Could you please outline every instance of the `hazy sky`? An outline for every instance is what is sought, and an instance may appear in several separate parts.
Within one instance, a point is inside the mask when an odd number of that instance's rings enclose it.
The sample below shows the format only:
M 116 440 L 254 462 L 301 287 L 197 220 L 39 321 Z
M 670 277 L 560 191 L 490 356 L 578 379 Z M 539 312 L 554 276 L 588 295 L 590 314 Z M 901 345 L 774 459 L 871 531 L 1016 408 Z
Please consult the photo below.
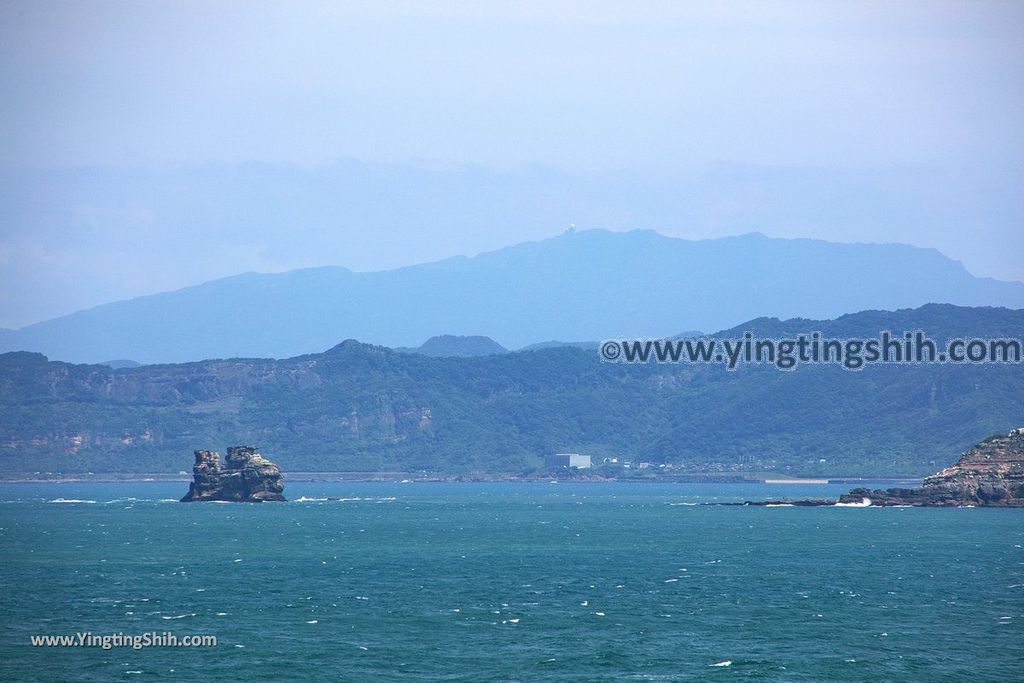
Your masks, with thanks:
M 1024 281 L 1024 2 L 756 2 L 752 3 L 438 2 L 64 2 L 0 0 L 0 326 L 15 327 L 98 303 L 178 287 L 238 272 L 334 264 L 366 271 L 485 250 L 560 233 L 566 226 L 652 229 L 694 239 L 758 230 L 769 235 L 851 241 L 897 241 L 937 248 L 979 275 Z

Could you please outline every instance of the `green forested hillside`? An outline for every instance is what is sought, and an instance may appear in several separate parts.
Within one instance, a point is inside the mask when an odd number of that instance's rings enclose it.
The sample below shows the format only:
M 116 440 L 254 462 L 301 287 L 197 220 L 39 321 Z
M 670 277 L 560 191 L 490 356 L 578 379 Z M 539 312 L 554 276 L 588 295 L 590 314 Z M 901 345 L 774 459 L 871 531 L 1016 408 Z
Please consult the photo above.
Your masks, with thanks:
M 346 341 L 324 353 L 282 360 L 237 359 L 120 369 L 53 362 L 38 354 L 12 353 L 0 356 L 0 473 L 188 471 L 192 450 L 254 442 L 286 470 L 428 470 L 434 472 L 518 472 L 538 466 L 544 454 L 567 450 L 702 470 L 773 470 L 786 474 L 920 475 L 948 463 L 980 438 L 1024 424 L 1024 365 L 955 366 L 870 366 L 856 373 L 838 367 L 807 366 L 785 373 L 770 367 L 741 367 L 732 373 L 719 366 L 607 364 L 595 352 L 568 347 L 471 358 L 434 358 Z M 871 311 L 831 321 L 756 320 L 727 334 L 748 330 L 767 335 L 817 330 L 827 334 L 875 336 L 879 330 L 926 330 L 931 337 L 1000 335 L 1024 338 L 1024 310 L 932 306 L 896 312 Z

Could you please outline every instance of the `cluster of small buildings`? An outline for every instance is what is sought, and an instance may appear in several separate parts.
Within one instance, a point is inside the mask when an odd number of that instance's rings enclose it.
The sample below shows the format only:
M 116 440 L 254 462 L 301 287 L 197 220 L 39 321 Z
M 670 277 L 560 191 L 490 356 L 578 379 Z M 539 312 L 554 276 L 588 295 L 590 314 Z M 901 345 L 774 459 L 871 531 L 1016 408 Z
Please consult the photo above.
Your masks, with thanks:
M 572 453 L 558 453 L 545 457 L 545 467 L 549 469 L 566 468 L 589 469 L 595 466 L 591 455 Z M 616 457 L 606 457 L 598 464 L 606 466 L 620 467 L 624 469 L 634 469 L 643 470 L 651 468 L 656 469 L 674 469 L 672 464 L 644 462 L 621 461 Z

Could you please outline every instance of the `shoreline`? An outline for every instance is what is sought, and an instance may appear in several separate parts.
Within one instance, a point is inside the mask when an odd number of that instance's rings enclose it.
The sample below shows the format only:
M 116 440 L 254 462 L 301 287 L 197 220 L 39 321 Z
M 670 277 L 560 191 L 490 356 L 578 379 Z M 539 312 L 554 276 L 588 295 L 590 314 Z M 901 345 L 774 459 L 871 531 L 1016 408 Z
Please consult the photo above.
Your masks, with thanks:
M 650 477 L 609 477 L 583 474 L 569 477 L 553 475 L 528 476 L 497 474 L 490 475 L 478 474 L 429 475 L 394 472 L 295 472 L 285 474 L 285 480 L 290 482 L 419 483 L 636 483 L 663 484 L 761 484 L 771 486 L 854 485 L 859 484 L 914 485 L 921 483 L 922 478 L 906 477 L 826 477 L 781 479 L 776 477 L 762 478 L 739 475 L 703 474 Z M 193 479 L 192 475 L 160 473 L 91 473 L 47 476 L 39 475 L 0 475 L 0 484 L 30 483 L 190 483 Z

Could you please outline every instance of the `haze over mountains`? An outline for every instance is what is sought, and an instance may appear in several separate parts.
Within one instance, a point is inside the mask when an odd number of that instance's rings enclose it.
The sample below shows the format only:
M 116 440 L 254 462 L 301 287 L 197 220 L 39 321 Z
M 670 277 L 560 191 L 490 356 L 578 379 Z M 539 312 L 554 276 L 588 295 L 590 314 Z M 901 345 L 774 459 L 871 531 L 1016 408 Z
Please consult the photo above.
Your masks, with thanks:
M 97 362 L 120 357 L 147 363 L 234 357 L 286 357 L 324 350 L 347 338 L 388 346 L 415 347 L 436 335 L 484 335 L 509 349 L 551 340 L 596 340 L 609 337 L 672 336 L 684 330 L 720 330 L 757 317 L 826 319 L 865 309 L 901 309 L 936 303 L 1024 308 L 1024 284 L 974 277 L 963 266 L 936 251 L 897 244 L 842 244 L 813 240 L 782 240 L 757 234 L 698 241 L 669 238 L 652 231 L 612 232 L 591 229 L 518 245 L 472 257 L 457 257 L 389 271 L 357 273 L 342 267 L 311 268 L 276 274 L 247 273 L 175 291 L 108 304 L 0 334 L 0 351 L 28 350 L 66 361 Z

